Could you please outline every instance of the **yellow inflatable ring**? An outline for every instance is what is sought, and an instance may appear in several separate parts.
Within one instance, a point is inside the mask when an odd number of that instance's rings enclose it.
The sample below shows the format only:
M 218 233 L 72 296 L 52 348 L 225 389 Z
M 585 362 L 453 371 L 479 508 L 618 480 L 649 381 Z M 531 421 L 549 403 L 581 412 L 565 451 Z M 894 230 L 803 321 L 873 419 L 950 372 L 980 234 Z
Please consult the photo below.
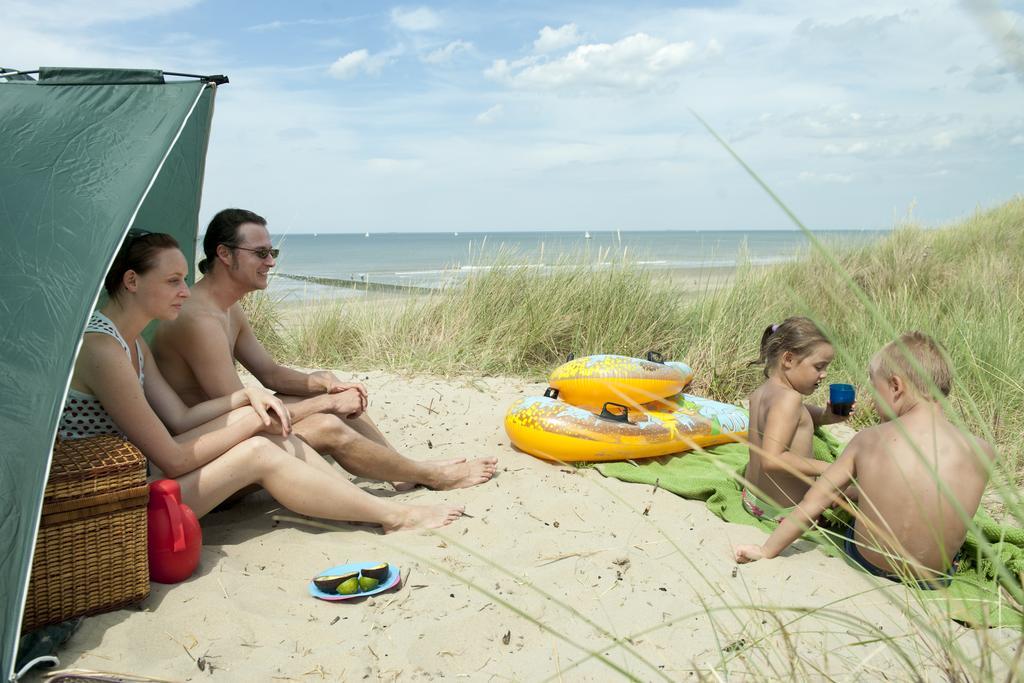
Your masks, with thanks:
M 614 402 L 636 409 L 647 403 L 679 394 L 694 376 L 692 370 L 685 363 L 666 363 L 617 355 L 603 354 L 583 357 L 568 361 L 554 370 L 549 379 L 549 385 L 558 391 L 562 400 L 573 405 L 598 410 L 606 402 Z
M 609 405 L 599 414 L 549 396 L 522 398 L 513 403 L 505 416 L 505 428 L 513 444 L 522 451 L 543 459 L 566 462 L 579 461 L 607 461 L 656 457 L 724 443 L 746 440 L 749 419 L 746 411 L 736 406 L 686 394 L 681 394 L 666 400 L 678 406 L 672 411 L 642 411 Z

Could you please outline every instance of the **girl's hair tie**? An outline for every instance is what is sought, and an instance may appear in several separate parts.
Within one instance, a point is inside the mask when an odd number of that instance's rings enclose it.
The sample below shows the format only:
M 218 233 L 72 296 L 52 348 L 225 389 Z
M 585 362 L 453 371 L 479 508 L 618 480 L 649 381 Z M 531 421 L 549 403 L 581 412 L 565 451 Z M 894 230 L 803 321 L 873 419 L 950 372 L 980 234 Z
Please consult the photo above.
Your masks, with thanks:
M 771 327 L 771 333 L 773 334 L 777 331 L 780 326 L 780 324 L 772 324 Z

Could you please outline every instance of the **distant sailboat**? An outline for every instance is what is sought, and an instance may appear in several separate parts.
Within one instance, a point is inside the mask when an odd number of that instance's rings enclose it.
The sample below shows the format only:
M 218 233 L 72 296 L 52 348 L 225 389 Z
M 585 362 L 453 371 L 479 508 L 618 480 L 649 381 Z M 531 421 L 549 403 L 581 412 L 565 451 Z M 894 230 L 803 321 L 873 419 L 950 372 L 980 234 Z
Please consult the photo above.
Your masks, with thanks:
M 318 237 L 318 233 L 314 232 L 313 235 L 314 238 Z
M 588 232 L 590 231 L 585 231 L 584 238 L 587 239 L 591 239 L 591 234 Z
M 364 237 L 370 237 L 370 233 L 368 232 L 367 231 L 364 235 Z
M 459 235 L 459 233 L 457 231 L 453 233 L 453 236 L 458 237 Z

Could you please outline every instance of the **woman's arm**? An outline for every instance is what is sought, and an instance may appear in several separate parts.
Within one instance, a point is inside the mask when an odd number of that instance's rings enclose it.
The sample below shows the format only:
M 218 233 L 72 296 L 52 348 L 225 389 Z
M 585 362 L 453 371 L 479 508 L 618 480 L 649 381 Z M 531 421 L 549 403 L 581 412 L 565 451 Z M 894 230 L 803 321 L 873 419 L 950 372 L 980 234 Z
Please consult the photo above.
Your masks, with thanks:
M 263 423 L 255 411 L 248 407 L 230 412 L 175 439 L 170 434 L 149 405 L 130 360 L 116 340 L 108 335 L 86 335 L 75 369 L 76 380 L 99 400 L 106 411 L 131 441 L 169 477 L 178 477 L 204 465 L 263 428 Z
M 172 433 L 182 434 L 234 410 L 250 404 L 260 417 L 264 428 L 270 427 L 273 421 L 268 413 L 273 412 L 281 426 L 281 436 L 289 436 L 291 423 L 289 411 L 279 399 L 271 393 L 256 387 L 239 389 L 227 395 L 209 400 L 190 407 L 185 404 L 162 376 L 148 346 L 144 342 L 141 345 L 145 360 L 145 396 L 151 407 Z

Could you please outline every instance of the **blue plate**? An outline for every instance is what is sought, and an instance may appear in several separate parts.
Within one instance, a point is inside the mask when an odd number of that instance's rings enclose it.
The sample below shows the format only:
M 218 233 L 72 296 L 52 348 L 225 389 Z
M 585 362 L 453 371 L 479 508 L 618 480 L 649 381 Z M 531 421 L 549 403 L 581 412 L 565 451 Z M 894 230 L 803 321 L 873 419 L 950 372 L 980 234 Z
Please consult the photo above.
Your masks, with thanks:
M 310 580 L 308 587 L 310 595 L 316 598 L 328 601 L 341 601 L 370 596 L 389 590 L 401 582 L 400 568 L 390 563 L 388 577 L 375 588 L 369 591 L 359 592 L 349 595 L 343 595 L 335 593 L 326 593 L 317 588 L 314 582 Z M 318 573 L 317 577 L 327 575 L 336 575 L 356 572 L 363 569 L 378 566 L 382 562 L 360 562 L 331 567 Z

